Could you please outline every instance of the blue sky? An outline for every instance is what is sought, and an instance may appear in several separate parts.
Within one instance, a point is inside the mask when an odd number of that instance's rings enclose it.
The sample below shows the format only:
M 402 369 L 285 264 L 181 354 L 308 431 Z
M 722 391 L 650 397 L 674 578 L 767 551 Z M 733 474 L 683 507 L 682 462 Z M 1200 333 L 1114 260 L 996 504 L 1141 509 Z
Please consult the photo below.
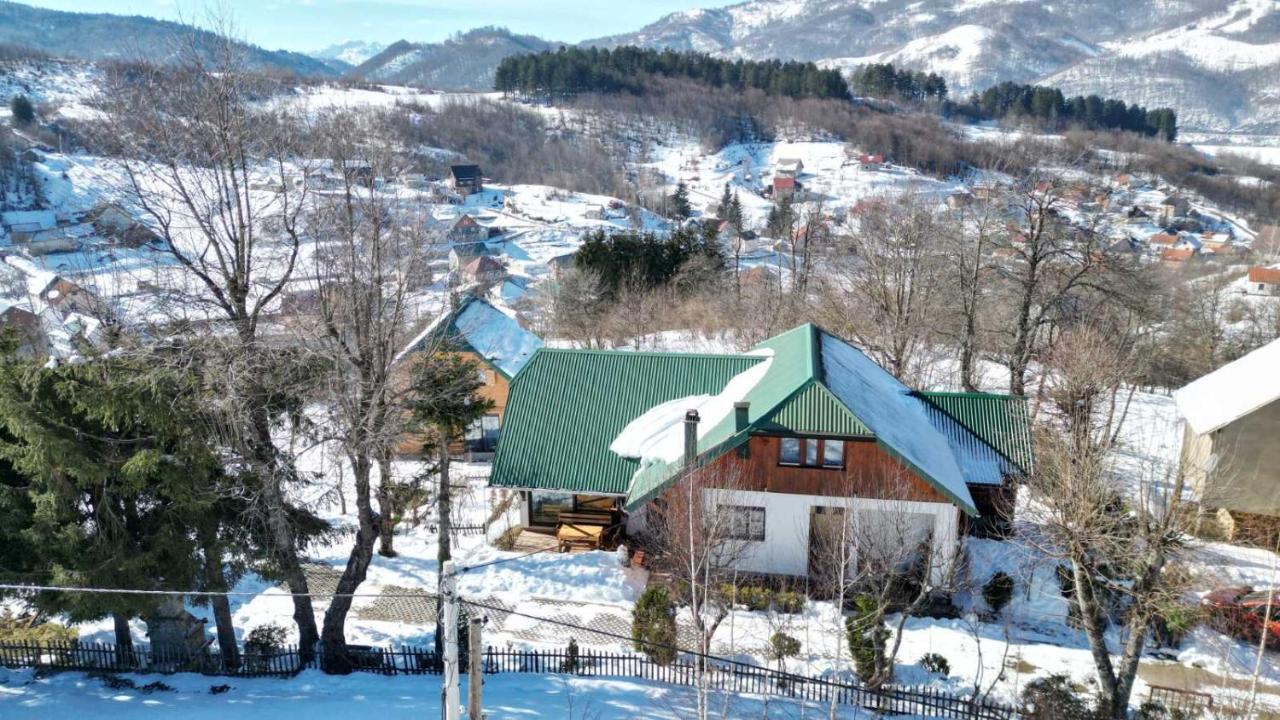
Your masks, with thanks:
M 391 42 L 400 39 L 431 42 L 478 26 L 497 25 L 550 39 L 575 41 L 633 30 L 668 13 L 691 8 L 724 6 L 732 0 L 211 0 L 17 0 L 24 3 L 58 10 L 143 15 L 171 19 L 199 17 L 207 6 L 228 9 L 238 25 L 238 34 L 266 48 L 311 51 L 349 39 Z

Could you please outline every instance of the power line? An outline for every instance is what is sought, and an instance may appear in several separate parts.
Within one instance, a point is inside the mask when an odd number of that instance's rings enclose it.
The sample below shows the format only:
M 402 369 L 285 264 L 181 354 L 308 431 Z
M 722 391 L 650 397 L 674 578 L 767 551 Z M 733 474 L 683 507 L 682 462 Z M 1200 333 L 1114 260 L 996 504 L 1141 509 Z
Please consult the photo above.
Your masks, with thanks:
M 438 593 L 424 591 L 361 593 L 314 592 L 304 593 L 283 592 L 275 593 L 244 591 L 199 591 L 109 588 L 16 584 L 0 584 L 0 590 L 9 590 L 23 592 L 73 592 L 93 594 L 149 595 L 156 596 L 227 597 L 277 597 L 281 598 L 294 597 L 329 598 L 343 597 L 350 598 L 412 598 L 437 599 Z

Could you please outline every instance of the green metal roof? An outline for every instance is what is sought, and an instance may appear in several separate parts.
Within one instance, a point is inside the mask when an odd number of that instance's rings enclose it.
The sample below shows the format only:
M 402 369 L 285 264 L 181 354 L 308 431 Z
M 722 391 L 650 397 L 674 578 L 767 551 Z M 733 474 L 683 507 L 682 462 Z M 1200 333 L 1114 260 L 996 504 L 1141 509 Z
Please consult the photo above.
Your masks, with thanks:
M 1030 435 L 1022 401 L 1004 396 L 913 393 L 852 347 L 808 323 L 764 341 L 749 354 L 730 355 L 539 349 L 513 380 L 491 479 L 494 486 L 625 496 L 629 510 L 652 498 L 679 475 L 683 459 L 641 465 L 637 459 L 620 457 L 608 448 L 630 422 L 660 404 L 694 395 L 719 395 L 734 377 L 754 367 L 764 374 L 740 399 L 750 403 L 747 428 L 738 429 L 733 414 L 703 421 L 715 425 L 700 427 L 698 453 L 707 460 L 720 456 L 759 432 L 871 437 L 968 512 L 976 513 L 957 464 L 981 461 L 981 472 L 999 478 L 998 461 L 986 444 L 1022 468 L 1029 467 Z M 871 414 L 865 419 L 852 409 L 856 405 Z M 931 421 L 925 407 L 939 414 Z M 830 354 L 833 367 L 824 367 Z
M 760 430 L 787 433 L 831 436 L 872 437 L 873 433 L 823 385 L 811 380 L 769 415 L 755 425 Z
M 758 356 L 549 349 L 539 349 L 512 382 L 490 484 L 497 486 L 601 494 L 626 495 L 639 465 L 638 460 L 620 457 L 609 450 L 609 445 L 630 421 L 656 405 L 690 395 L 719 393 L 735 375 L 764 360 Z
M 919 396 L 957 422 L 992 448 L 1002 457 L 1013 464 L 1024 473 L 1030 473 L 1034 464 L 1033 444 L 1030 421 L 1025 398 L 1010 395 L 983 393 L 935 392 L 918 392 Z

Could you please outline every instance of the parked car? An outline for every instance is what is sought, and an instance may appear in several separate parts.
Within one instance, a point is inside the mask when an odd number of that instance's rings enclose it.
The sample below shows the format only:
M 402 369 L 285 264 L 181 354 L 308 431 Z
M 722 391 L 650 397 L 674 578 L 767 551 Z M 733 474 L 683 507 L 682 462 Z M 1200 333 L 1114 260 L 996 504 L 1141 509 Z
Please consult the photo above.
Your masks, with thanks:
M 1219 589 L 1209 593 L 1201 600 L 1207 611 L 1210 626 L 1219 631 L 1241 640 L 1257 643 L 1265 627 L 1267 635 L 1267 648 L 1273 650 L 1280 650 L 1280 588 L 1254 590 L 1251 586 Z M 1266 617 L 1268 594 L 1272 594 L 1270 618 Z

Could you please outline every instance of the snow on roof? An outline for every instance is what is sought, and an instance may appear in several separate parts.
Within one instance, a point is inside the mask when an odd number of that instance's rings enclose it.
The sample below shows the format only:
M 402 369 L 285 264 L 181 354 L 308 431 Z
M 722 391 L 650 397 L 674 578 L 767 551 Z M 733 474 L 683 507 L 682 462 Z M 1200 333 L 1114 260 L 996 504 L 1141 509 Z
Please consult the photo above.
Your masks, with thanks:
M 699 415 L 698 440 L 702 440 L 734 411 L 734 403 L 748 399 L 748 395 L 765 377 L 773 361 L 772 351 L 764 350 L 751 353 L 765 357 L 764 361 L 755 364 L 731 378 L 717 395 L 700 394 L 679 398 L 656 405 L 627 424 L 609 446 L 610 451 L 622 457 L 640 459 L 640 466 L 635 473 L 640 474 L 648 466 L 657 462 L 672 464 L 681 459 L 684 449 L 684 436 L 683 421 L 688 410 L 697 410 Z
M 56 213 L 51 210 L 32 210 L 30 211 L 11 211 L 0 213 L 0 222 L 9 227 L 25 230 L 44 230 L 53 228 L 57 225 Z
M 1280 340 L 1276 340 L 1194 381 L 1173 393 L 1180 413 L 1197 434 L 1207 434 L 1280 399 Z
M 458 308 L 445 313 L 417 335 L 395 359 L 398 363 L 406 354 L 424 349 L 426 341 L 442 332 L 448 337 L 462 342 L 508 377 L 514 377 L 538 348 L 543 346 L 542 340 L 520 326 L 516 319 L 482 299 L 471 297 Z
M 904 461 L 931 479 L 967 511 L 974 513 L 975 507 L 954 453 L 945 436 L 937 430 L 928 417 L 925 404 L 912 395 L 911 390 L 857 349 L 823 331 L 821 335 L 821 363 L 823 370 L 823 382 L 881 441 Z

